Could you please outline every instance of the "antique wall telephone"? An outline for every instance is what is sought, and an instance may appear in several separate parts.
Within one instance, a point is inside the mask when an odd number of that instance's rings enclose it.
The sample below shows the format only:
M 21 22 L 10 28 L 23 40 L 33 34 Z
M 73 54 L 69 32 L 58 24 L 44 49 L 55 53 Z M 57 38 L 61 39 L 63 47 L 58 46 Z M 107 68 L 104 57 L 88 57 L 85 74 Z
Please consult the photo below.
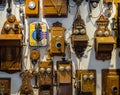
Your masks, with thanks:
M 54 23 L 53 24 L 53 25 L 50 29 L 51 36 L 50 47 L 50 52 L 51 56 L 64 56 L 65 54 L 65 46 L 64 33 L 66 29 L 63 27 L 62 28 L 62 24 L 60 22 L 56 22 Z
M 114 70 L 116 69 L 108 70 L 110 69 L 103 69 L 102 72 L 102 95 L 119 95 L 120 93 L 120 70 L 118 69 Z
M 75 82 L 74 86 L 76 90 L 74 91 L 76 91 L 76 95 L 96 95 L 96 71 L 94 70 L 76 70 L 76 73 Z
M 49 35 L 48 37 L 49 32 L 48 31 L 47 24 L 43 22 L 32 22 L 30 25 L 30 38 L 29 36 L 30 41 L 30 45 L 33 46 L 46 46 L 48 43 Z
M 39 65 L 39 70 L 38 79 L 39 91 L 39 95 L 53 95 L 53 62 L 51 61 L 42 61 Z
M 29 17 L 38 17 L 39 15 L 39 0 L 26 0 L 25 3 L 26 4 L 25 8 L 26 16 Z
M 20 95 L 34 95 L 33 90 L 32 83 L 31 85 L 31 80 L 33 76 L 31 72 L 27 70 L 24 71 L 24 72 L 20 74 L 20 75 L 22 79 L 22 84 L 20 88 Z
M 96 59 L 99 60 L 110 60 L 111 58 L 111 53 L 113 49 L 115 43 L 114 39 L 111 34 L 109 28 L 108 30 L 108 26 L 109 20 L 103 15 L 101 15 L 99 19 L 96 21 L 98 26 L 97 30 L 95 32 L 95 41 L 94 39 L 95 45 Z
M 56 83 L 58 84 L 57 89 L 57 95 L 68 95 L 66 94 L 71 95 L 72 95 L 72 62 L 64 59 L 64 57 L 62 61 L 57 61 L 57 65 L 56 78 Z
M 9 15 L 6 21 L 5 22 L 1 32 L 0 39 L 0 69 L 1 71 L 5 71 L 9 73 L 13 73 L 21 70 L 21 66 L 22 52 L 22 38 L 21 29 L 19 23 L 16 18 L 15 15 L 11 15 L 13 14 Z
M 12 95 L 10 94 L 11 92 L 11 79 L 9 78 L 0 78 L 0 95 Z
M 46 17 L 67 17 L 68 13 L 68 4 L 69 0 L 43 0 L 43 16 Z
M 74 19 L 73 26 L 71 39 L 72 47 L 75 52 L 76 56 L 80 58 L 81 56 L 82 58 L 82 54 L 83 55 L 85 50 L 88 45 L 88 40 L 89 40 L 87 35 L 86 32 L 85 25 L 83 20 L 79 14 L 75 20 Z

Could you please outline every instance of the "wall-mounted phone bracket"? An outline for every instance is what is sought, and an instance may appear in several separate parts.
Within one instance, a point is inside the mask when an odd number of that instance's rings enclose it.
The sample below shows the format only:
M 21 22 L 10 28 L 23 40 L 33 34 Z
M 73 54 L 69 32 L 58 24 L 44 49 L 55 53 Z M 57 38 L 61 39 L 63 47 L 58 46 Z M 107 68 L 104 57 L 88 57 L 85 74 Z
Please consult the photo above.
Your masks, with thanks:
M 68 13 L 68 4 L 69 0 L 43 0 L 43 16 L 46 17 L 67 17 Z
M 72 34 L 71 39 L 72 47 L 75 52 L 76 56 L 79 58 L 83 56 L 85 50 L 88 45 L 88 41 L 89 39 L 86 33 L 85 23 L 84 22 L 80 15 L 79 15 L 75 20 L 73 24 Z
M 77 95 L 81 94 L 82 95 L 96 95 L 96 71 L 94 70 L 76 70 L 75 84 L 74 87 L 75 85 Z
M 27 17 L 39 17 L 39 0 L 25 0 L 25 12 Z
M 51 56 L 64 56 L 65 54 L 65 46 L 64 33 L 66 29 L 63 27 L 62 28 L 62 24 L 60 22 L 56 22 L 54 24 L 53 22 L 53 26 L 50 28 L 51 37 L 50 48 L 50 52 Z
M 21 66 L 22 68 L 21 64 L 22 58 L 22 36 L 20 26 L 14 15 L 10 15 L 5 22 L 1 32 L 0 39 L 0 70 L 3 71 L 10 73 L 12 73 L 16 72 L 21 71 Z
M 51 61 L 41 61 L 38 67 L 39 69 L 38 80 L 38 84 L 40 89 L 39 90 L 39 95 L 43 95 L 47 94 L 48 95 L 53 95 L 53 86 L 52 88 L 53 84 L 53 62 Z
M 120 93 L 120 69 L 103 69 L 102 72 L 102 95 L 119 95 Z
M 110 29 L 109 31 L 108 26 L 109 20 L 103 15 L 101 15 L 99 19 L 96 21 L 98 26 L 97 30 L 95 32 L 95 38 L 94 42 L 95 40 L 95 45 L 96 59 L 99 60 L 104 60 L 102 61 L 106 60 L 110 60 L 111 58 L 111 53 L 114 47 L 115 41 L 111 34 Z
M 20 74 L 20 75 L 22 79 L 22 84 L 20 88 L 20 95 L 25 95 L 23 94 L 28 95 L 29 94 L 30 95 L 34 95 L 33 90 L 32 83 L 31 85 L 31 80 L 33 76 L 31 72 L 27 70 L 23 72 Z
M 0 95 L 11 95 L 11 79 L 9 78 L 0 78 Z

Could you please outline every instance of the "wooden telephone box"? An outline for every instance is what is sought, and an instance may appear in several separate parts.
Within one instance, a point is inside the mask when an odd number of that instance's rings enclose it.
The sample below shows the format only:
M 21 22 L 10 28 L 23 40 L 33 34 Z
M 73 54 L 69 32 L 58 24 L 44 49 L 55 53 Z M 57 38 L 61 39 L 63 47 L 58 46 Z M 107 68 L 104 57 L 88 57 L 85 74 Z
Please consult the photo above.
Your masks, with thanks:
M 21 71 L 21 67 L 22 55 L 22 35 L 21 31 L 20 26 L 14 15 L 10 15 L 5 22 L 1 32 L 0 39 L 0 71 L 5 71 L 9 73 L 13 73 L 19 71 Z
M 63 60 L 61 61 L 57 61 L 57 74 L 56 78 L 58 86 L 57 87 L 57 95 L 68 95 L 66 94 L 71 95 L 72 95 L 72 62 L 71 61 Z
M 68 13 L 68 0 L 43 0 L 43 16 L 46 17 L 67 17 Z
M 9 78 L 0 78 L 0 95 L 11 95 L 11 79 Z
M 51 56 L 64 56 L 65 54 L 65 44 L 64 33 L 66 29 L 63 27 L 62 28 L 62 24 L 59 22 L 55 22 L 57 23 L 53 23 L 53 25 L 50 29 L 51 37 L 50 48 L 50 52 Z
M 25 3 L 25 8 L 26 16 L 29 17 L 38 17 L 39 15 L 39 0 L 26 0 Z
M 96 95 L 96 71 L 94 70 L 76 70 L 75 85 L 74 84 L 76 91 L 76 95 Z
M 20 95 L 34 95 L 33 88 L 31 82 L 31 80 L 33 77 L 32 73 L 29 71 L 27 70 L 22 73 L 20 75 L 22 79 L 22 84 L 20 88 Z
M 83 20 L 80 15 L 75 19 L 75 20 L 73 24 L 72 34 L 71 39 L 72 47 L 75 52 L 77 57 L 79 57 L 79 58 L 83 56 L 85 50 L 88 45 L 88 41 L 89 39 L 86 33 L 85 25 Z
M 110 69 L 103 69 L 102 72 L 102 95 L 120 95 L 120 70 L 118 69 L 114 70 L 116 69 L 108 70 Z
M 103 15 L 101 15 L 99 19 L 97 21 L 98 28 L 97 29 L 95 32 L 95 41 L 94 39 L 95 45 L 96 59 L 99 60 L 110 60 L 111 58 L 111 54 L 114 47 L 115 41 L 111 34 L 109 29 L 108 28 L 108 24 L 109 22 L 107 18 Z
M 42 61 L 39 65 L 39 70 L 38 79 L 39 91 L 39 95 L 53 95 L 53 62 L 51 61 Z

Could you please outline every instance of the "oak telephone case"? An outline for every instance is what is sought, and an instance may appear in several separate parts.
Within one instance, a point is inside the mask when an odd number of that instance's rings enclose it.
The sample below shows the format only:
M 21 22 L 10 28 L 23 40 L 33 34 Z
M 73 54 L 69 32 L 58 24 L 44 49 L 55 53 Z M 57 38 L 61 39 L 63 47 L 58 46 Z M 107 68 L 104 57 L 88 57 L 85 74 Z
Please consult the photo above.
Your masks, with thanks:
M 53 95 L 53 62 L 51 61 L 42 61 L 39 65 L 39 70 L 38 79 L 39 91 L 39 95 Z
M 67 60 L 62 59 L 64 60 L 60 61 L 57 61 L 57 72 L 56 81 L 58 85 L 57 88 L 57 95 L 68 95 L 66 94 L 72 95 L 72 62 Z
M 62 23 L 58 22 L 54 22 L 56 23 L 53 23 L 53 25 L 50 29 L 51 36 L 50 47 L 50 52 L 51 56 L 64 56 L 65 54 L 65 44 L 64 33 L 66 29 L 63 27 L 62 28 Z
M 109 20 L 105 17 L 107 16 L 101 15 L 99 19 L 96 21 L 98 26 L 97 30 L 95 32 L 95 37 L 94 35 L 95 39 L 94 41 L 95 45 L 96 59 L 99 60 L 104 60 L 102 61 L 106 60 L 110 60 L 111 58 L 111 54 L 114 47 L 115 41 L 111 34 L 110 29 L 109 31 L 108 26 Z
M 96 95 L 96 71 L 94 70 L 76 70 L 75 82 L 74 87 L 75 87 L 76 95 Z
M 19 23 L 16 18 L 15 15 L 9 15 L 3 26 L 0 37 L 0 71 L 5 71 L 9 73 L 13 73 L 19 71 L 21 71 L 21 67 L 22 55 L 22 33 Z
M 25 0 L 25 8 L 26 16 L 29 17 L 38 17 L 39 15 L 39 0 Z

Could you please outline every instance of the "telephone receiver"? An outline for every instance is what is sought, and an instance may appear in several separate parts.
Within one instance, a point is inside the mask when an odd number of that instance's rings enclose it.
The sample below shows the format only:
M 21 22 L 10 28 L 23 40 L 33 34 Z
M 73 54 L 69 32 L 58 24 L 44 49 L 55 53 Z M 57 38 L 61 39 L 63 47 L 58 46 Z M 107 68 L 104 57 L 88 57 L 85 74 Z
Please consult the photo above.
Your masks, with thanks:
M 97 7 L 99 2 L 101 1 L 99 0 L 86 0 L 93 6 L 91 7 L 96 8 Z
M 42 27 L 41 27 L 40 23 L 36 23 L 35 25 L 36 35 L 36 40 L 39 41 L 41 40 L 41 36 L 40 35 Z
M 8 5 L 7 12 L 7 13 L 11 14 L 12 8 L 11 10 L 11 6 L 12 0 L 7 0 Z
M 78 91 L 77 95 L 80 95 L 81 91 L 81 82 L 79 80 L 77 87 Z
M 117 42 L 117 46 L 120 47 L 120 3 L 118 3 L 118 22 L 117 20 L 118 24 L 118 33 Z
M 38 87 L 38 83 L 37 85 L 38 81 L 38 73 L 34 72 L 33 71 L 34 79 L 35 83 L 34 81 L 34 87 L 32 87 L 37 89 Z
M 83 0 L 73 0 L 76 4 L 77 6 L 81 5 L 81 4 Z

